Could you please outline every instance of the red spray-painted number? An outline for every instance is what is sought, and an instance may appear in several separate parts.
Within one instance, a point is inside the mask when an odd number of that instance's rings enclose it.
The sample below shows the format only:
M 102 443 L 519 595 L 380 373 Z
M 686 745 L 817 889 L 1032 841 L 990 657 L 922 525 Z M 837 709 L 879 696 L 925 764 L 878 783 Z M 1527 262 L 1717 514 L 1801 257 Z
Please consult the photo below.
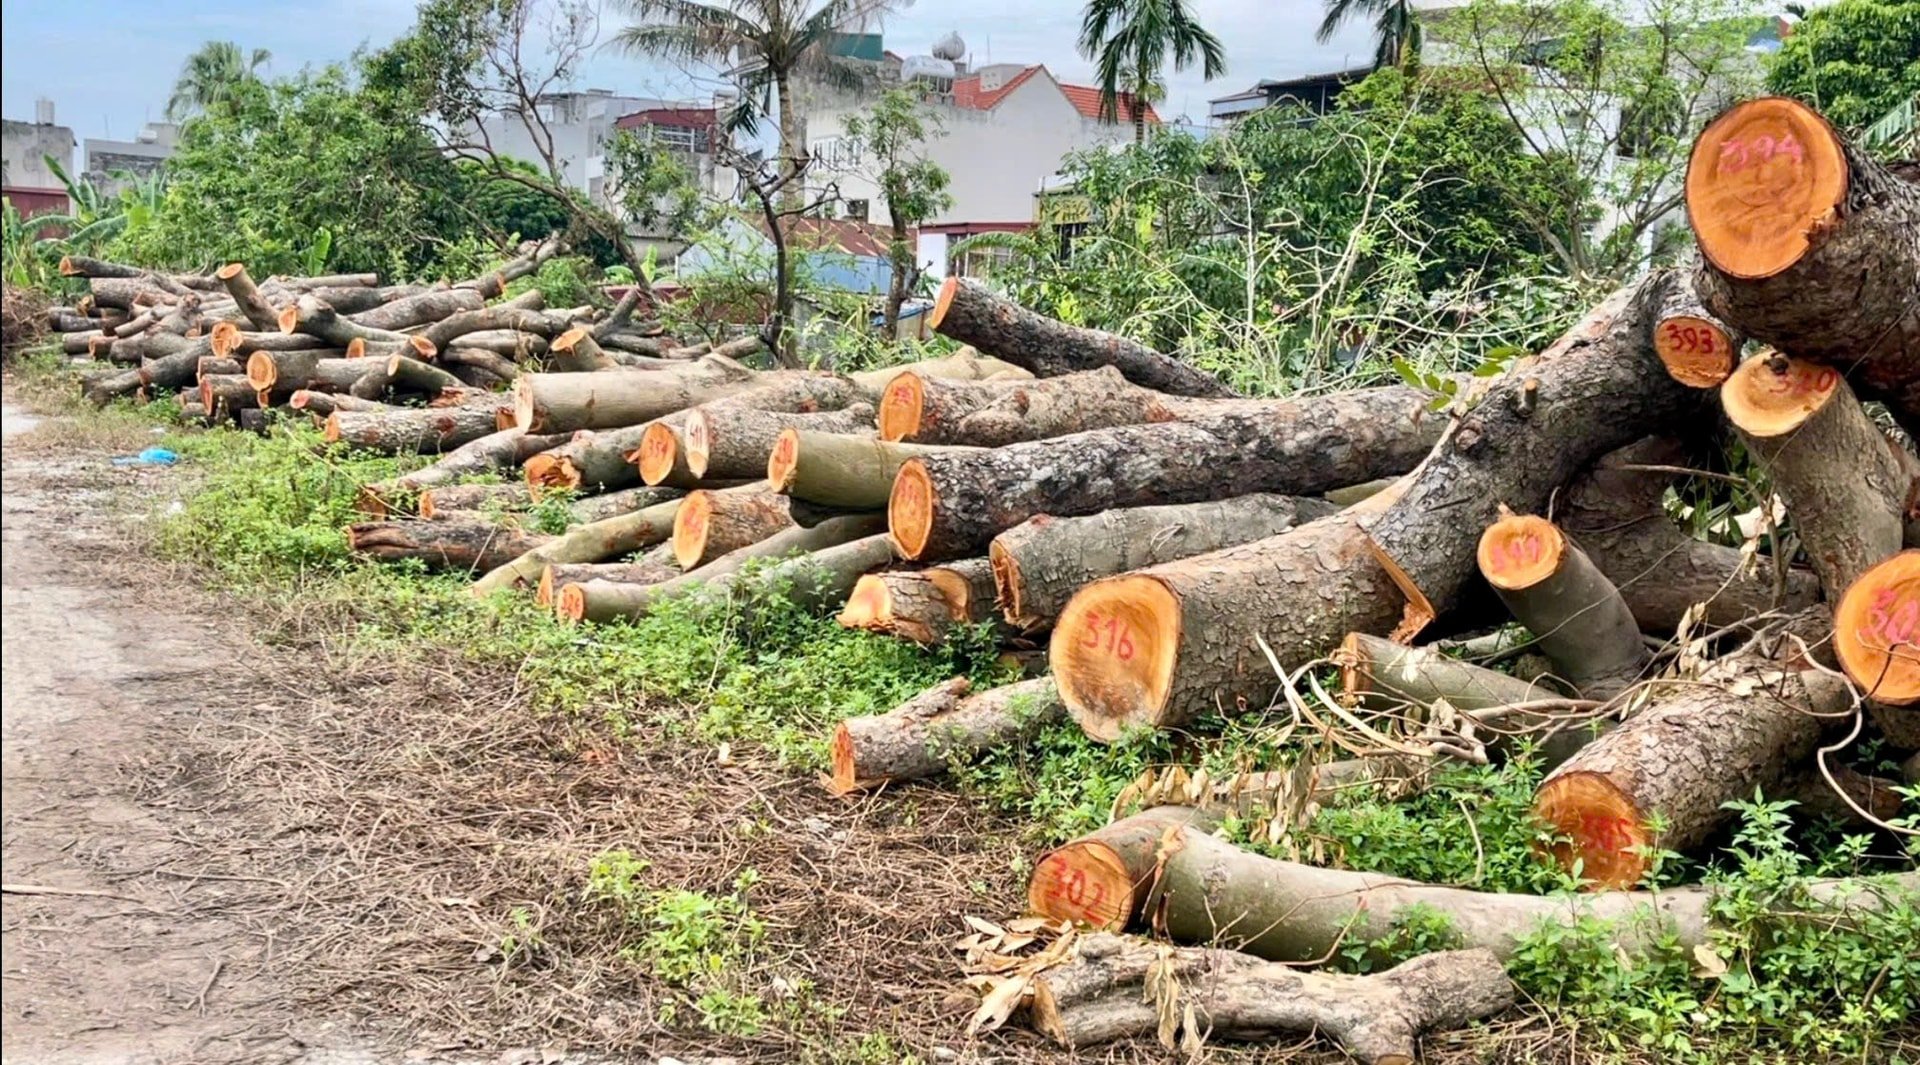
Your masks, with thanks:
M 1496 557 L 1501 563 L 1503 568 L 1512 568 L 1536 564 L 1544 558 L 1544 546 L 1538 533 L 1528 533 L 1521 536 L 1508 538 L 1496 547 Z
M 1669 322 L 1664 325 L 1664 335 L 1674 351 L 1686 353 L 1714 354 L 1717 349 L 1716 331 L 1710 328 L 1685 325 L 1678 322 Z
M 1796 165 L 1804 163 L 1803 149 L 1790 133 L 1778 139 L 1765 135 L 1758 136 L 1748 140 L 1729 140 L 1721 143 L 1719 163 L 1721 174 L 1735 174 L 1777 159 L 1792 159 Z
M 1116 616 L 1103 617 L 1096 613 L 1089 613 L 1082 635 L 1081 646 L 1095 650 L 1103 650 L 1107 653 L 1115 655 L 1122 661 L 1130 660 L 1136 651 L 1128 627 Z
M 1833 369 L 1826 367 L 1814 367 L 1796 364 L 1787 374 L 1775 374 L 1767 384 L 1768 391 L 1777 394 L 1802 395 L 1824 393 L 1837 385 L 1838 375 Z
M 1868 622 L 1861 634 L 1877 636 L 1889 646 L 1904 643 L 1913 644 L 1916 627 L 1920 625 L 1920 600 L 1909 594 L 1902 594 L 1891 588 L 1883 588 L 1878 593 L 1869 610 Z
M 1105 886 L 1098 882 L 1090 882 L 1084 870 L 1075 868 L 1065 878 L 1056 878 L 1050 896 L 1055 900 L 1064 902 L 1082 913 L 1099 906 L 1104 902 Z
M 1581 838 L 1590 844 L 1608 852 L 1621 853 L 1631 850 L 1634 845 L 1631 822 L 1627 818 L 1598 815 L 1585 815 L 1580 819 Z

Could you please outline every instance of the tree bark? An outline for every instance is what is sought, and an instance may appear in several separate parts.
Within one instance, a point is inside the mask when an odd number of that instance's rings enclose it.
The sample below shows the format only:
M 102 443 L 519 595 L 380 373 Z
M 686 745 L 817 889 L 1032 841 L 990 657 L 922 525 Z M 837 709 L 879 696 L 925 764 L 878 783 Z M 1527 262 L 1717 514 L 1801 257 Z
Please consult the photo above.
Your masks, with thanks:
M 1655 697 L 1654 704 L 1589 744 L 1545 778 L 1536 792 L 1534 814 L 1564 840 L 1551 846 L 1560 865 L 1599 888 L 1626 888 L 1638 882 L 1653 864 L 1654 849 L 1685 851 L 1701 843 L 1733 816 L 1726 803 L 1751 798 L 1756 788 L 1771 792 L 1814 751 L 1823 729 L 1822 716 L 1833 718 L 1851 705 L 1845 685 L 1824 673 L 1787 673 L 1756 660 L 1717 663 L 1715 675 Z M 1654 817 L 1661 818 L 1662 832 L 1653 832 Z
M 492 406 L 470 405 L 466 406 L 427 408 L 399 408 L 387 411 L 336 411 L 327 417 L 324 437 L 330 442 L 340 442 L 386 454 L 447 452 L 497 434 Z
M 1334 512 L 1337 508 L 1321 501 L 1269 494 L 1253 494 L 1221 500 L 1181 505 L 1119 509 L 1081 517 L 1058 518 L 1042 514 L 997 535 L 989 548 L 998 597 L 1007 623 L 1027 632 L 1050 627 L 1076 591 L 1094 580 L 1273 536 Z
M 766 469 L 769 484 L 774 490 L 811 503 L 855 509 L 871 509 L 885 506 L 900 467 L 910 459 L 954 450 L 921 445 L 884 442 L 864 435 L 837 435 L 790 428 L 779 435 L 770 452 Z
M 201 402 L 208 412 L 210 419 L 227 420 L 236 416 L 239 410 L 253 408 L 259 406 L 258 393 L 251 386 L 244 375 L 211 375 L 201 379 L 199 385 Z
M 557 607 L 557 597 L 566 586 L 597 581 L 625 585 L 651 585 L 671 580 L 682 574 L 672 557 L 670 546 L 663 543 L 650 550 L 640 560 L 631 562 L 550 564 L 542 570 L 534 596 L 536 605 L 552 609 Z
M 841 626 L 899 637 L 924 646 L 933 646 L 943 641 L 954 626 L 962 622 L 942 588 L 936 585 L 925 570 L 899 570 L 867 575 L 859 579 L 837 621 Z
M 604 352 L 586 327 L 576 326 L 553 339 L 549 345 L 550 364 L 556 372 L 586 372 L 616 369 L 621 364 Z
M 973 694 L 966 678 L 955 678 L 927 690 L 886 713 L 845 719 L 835 729 L 831 744 L 831 776 L 824 782 L 836 795 L 876 788 L 888 783 L 939 776 L 953 763 L 1019 740 L 1066 717 L 1052 678 L 1041 677 Z
M 473 594 L 480 599 L 500 590 L 535 583 L 548 564 L 598 562 L 637 551 L 667 541 L 672 535 L 674 519 L 683 501 L 675 500 L 580 525 L 524 554 L 490 570 L 472 586 Z
M 1908 548 L 1864 572 L 1840 598 L 1834 612 L 1834 648 L 1843 670 L 1870 698 L 1887 707 L 1908 707 L 1920 702 L 1920 550 Z M 1899 747 L 1920 747 L 1920 711 L 1904 710 L 1880 716 L 1882 726 Z
M 1716 388 L 1734 371 L 1745 338 L 1705 308 L 1695 290 L 1692 271 L 1682 271 L 1667 291 L 1657 314 L 1653 336 L 1654 352 L 1673 379 L 1691 388 Z
M 837 411 L 806 413 L 751 409 L 729 404 L 696 408 L 688 414 L 683 430 L 687 467 L 695 478 L 735 480 L 757 479 L 767 474 L 769 459 L 781 434 L 787 430 L 829 434 L 850 434 L 873 430 L 874 408 L 862 402 Z
M 1836 369 L 1771 353 L 1746 361 L 1721 389 L 1721 401 L 1728 418 L 1767 473 L 1786 508 L 1829 602 L 1837 602 L 1863 573 L 1902 548 L 1908 507 L 1920 492 L 1920 463 L 1878 429 Z
M 533 432 L 561 432 L 582 429 L 608 429 L 638 425 L 689 406 L 745 389 L 756 378 L 754 372 L 731 360 L 707 358 L 673 371 L 638 372 L 615 370 L 586 373 L 523 374 L 514 382 L 515 415 L 519 425 Z
M 960 427 L 968 416 L 985 408 L 1007 393 L 1038 382 L 1031 380 L 1003 380 L 945 379 L 923 375 L 917 371 L 909 370 L 894 376 L 881 391 L 877 421 L 881 439 L 889 441 L 907 441 L 923 444 L 959 444 L 964 442 Z M 1066 378 L 1040 379 L 1057 381 L 1073 380 L 1077 375 Z
M 1089 738 L 1108 743 L 1130 726 L 1173 727 L 1218 707 L 1266 706 L 1282 685 L 1255 637 L 1264 638 L 1284 669 L 1293 669 L 1334 650 L 1349 632 L 1385 631 L 1399 614 L 1400 600 L 1390 576 L 1369 551 L 1360 519 L 1385 507 L 1400 489 L 1391 489 L 1355 507 L 1277 536 L 1096 581 L 1076 594 L 1061 614 L 1050 643 L 1050 659 L 1067 709 Z
M 281 313 L 280 323 L 283 333 L 297 332 L 318 338 L 333 346 L 344 347 L 357 339 L 365 343 L 405 343 L 410 336 L 396 331 L 370 328 L 343 316 L 316 296 L 303 295 L 291 310 L 291 326 L 286 310 Z
M 322 420 L 336 411 L 377 411 L 389 409 L 391 405 L 375 400 L 365 400 L 348 394 L 302 389 L 290 393 L 287 406 L 314 416 Z
M 1072 956 L 1034 977 L 1033 1023 L 1036 1029 L 1061 1046 L 1075 1049 L 1159 1033 L 1169 1044 L 1178 1033 L 1195 1040 L 1214 1035 L 1239 1040 L 1271 1040 L 1283 1035 L 1319 1034 L 1335 1041 L 1352 1057 L 1368 1065 L 1409 1065 L 1417 1059 L 1420 1037 L 1429 1032 L 1457 1028 L 1504 1011 L 1516 1002 L 1516 990 L 1499 960 L 1487 950 L 1450 950 L 1424 954 L 1375 975 L 1302 970 L 1229 950 L 1192 947 L 1169 949 L 1147 941 L 1102 933 L 1077 941 Z M 1175 1029 L 1164 1024 L 1165 1016 L 1180 1018 Z
M 532 504 L 531 494 L 524 484 L 469 483 L 465 484 L 446 484 L 439 487 L 424 487 L 418 491 L 417 508 L 420 517 L 432 520 L 448 514 L 475 511 L 502 510 L 523 511 Z
M 1058 322 L 995 295 L 978 282 L 951 276 L 943 285 L 928 319 L 931 329 L 1045 377 L 1113 365 L 1134 383 L 1171 395 L 1226 398 L 1235 394 L 1212 376 L 1128 338 Z
M 223 284 L 248 322 L 258 331 L 271 332 L 278 329 L 278 312 L 261 294 L 242 263 L 236 262 L 223 266 L 215 275 Z
M 1327 395 L 1251 412 L 1220 415 L 1197 421 L 1114 428 L 974 452 L 931 455 L 910 460 L 900 470 L 889 498 L 890 531 L 904 558 L 924 560 L 958 557 L 984 550 L 995 535 L 1041 513 L 1064 517 L 1148 504 L 1197 502 L 1255 492 L 1310 494 L 1413 469 L 1435 444 L 1445 423 L 1428 410 L 1428 396 L 1412 388 L 1388 388 Z
M 518 428 L 492 431 L 444 454 L 433 464 L 386 482 L 370 483 L 361 487 L 356 505 L 364 513 L 380 518 L 395 512 L 411 512 L 420 493 L 436 486 L 450 484 L 463 477 L 489 473 L 519 464 L 533 455 L 558 445 L 565 439 L 559 436 L 528 434 Z
M 434 570 L 487 571 L 506 564 L 554 539 L 514 527 L 484 522 L 430 521 L 405 520 L 362 523 L 348 526 L 347 533 L 350 550 L 385 561 L 418 559 Z
M 720 491 L 700 490 L 688 494 L 676 518 L 673 532 L 674 554 L 683 570 L 694 570 L 718 558 L 795 526 L 787 510 L 785 498 L 756 483 L 739 490 Z
M 699 590 L 705 595 L 728 595 L 748 562 L 760 558 L 776 559 L 797 552 L 807 555 L 872 539 L 882 525 L 877 515 L 848 515 L 808 528 L 792 526 L 737 548 L 695 569 L 659 584 L 623 585 L 599 581 L 571 585 L 556 592 L 556 613 L 565 620 L 603 622 L 646 615 L 662 599 Z M 867 543 L 859 554 L 869 558 L 874 548 Z M 788 576 L 796 570 L 782 570 Z
M 580 523 L 594 522 L 684 498 L 685 492 L 679 489 L 652 486 L 639 486 L 578 498 L 569 502 L 568 508 L 572 521 Z
M 442 320 L 458 313 L 476 311 L 485 306 L 485 299 L 476 290 L 447 288 L 431 290 L 389 302 L 378 307 L 351 315 L 351 319 L 355 324 L 369 329 L 399 332 Z
M 439 321 L 415 334 L 432 343 L 438 349 L 447 347 L 468 334 L 485 331 L 506 330 L 537 336 L 550 342 L 570 327 L 572 311 L 545 312 L 523 306 L 517 307 L 507 303 L 455 314 Z
M 1694 605 L 1704 606 L 1703 623 L 1718 628 L 1776 610 L 1786 614 L 1798 613 L 1820 601 L 1820 584 L 1812 572 L 1803 568 L 1751 567 L 1739 549 L 1697 541 L 1673 525 L 1661 500 L 1673 477 L 1666 470 L 1635 467 L 1672 467 L 1683 461 L 1682 451 L 1670 440 L 1649 438 L 1603 457 L 1570 485 L 1560 506 L 1561 523 L 1622 593 L 1642 630 L 1671 636 Z
M 1724 321 L 1763 343 L 1845 372 L 1865 396 L 1882 400 L 1909 431 L 1920 426 L 1920 302 L 1912 297 L 1920 288 L 1920 186 L 1902 179 L 1845 140 L 1815 112 L 1796 101 L 1773 97 L 1739 103 L 1709 124 L 1696 141 L 1686 176 L 1686 202 L 1703 257 L 1696 284 L 1704 305 Z M 1780 147 L 1791 135 L 1793 150 Z
M 1512 959 L 1522 939 L 1546 923 L 1571 929 L 1593 920 L 1610 924 L 1615 943 L 1632 958 L 1711 943 L 1716 889 L 1710 885 L 1590 894 L 1531 895 L 1473 891 L 1369 873 L 1324 868 L 1254 855 L 1208 833 L 1206 815 L 1188 808 L 1160 807 L 1127 818 L 1049 852 L 1036 866 L 1028 884 L 1029 913 L 1116 932 L 1149 917 L 1175 942 L 1219 943 L 1267 959 L 1301 962 L 1325 958 L 1342 944 L 1377 940 L 1392 933 L 1401 914 L 1417 906 L 1446 916 L 1460 948 L 1486 948 L 1503 961 Z M 1804 911 L 1783 908 L 1776 916 L 1835 924 L 1920 890 L 1920 872 L 1892 876 L 1811 881 Z
M 1523 514 L 1544 512 L 1551 495 L 1602 454 L 1659 431 L 1700 407 L 1700 394 L 1673 380 L 1652 352 L 1653 316 L 1675 278 L 1658 272 L 1607 299 L 1541 355 L 1518 363 L 1457 419 L 1398 502 L 1369 527 L 1372 544 L 1406 599 L 1406 612 L 1395 638 L 1411 638 L 1436 617 L 1460 606 L 1477 579 L 1475 551 L 1481 531 L 1496 520 L 1502 506 Z
M 1588 699 L 1606 701 L 1641 678 L 1651 660 L 1633 613 L 1620 592 L 1577 545 L 1569 541 L 1553 523 L 1538 517 L 1518 515 L 1500 519 L 1483 532 L 1477 552 L 1478 568 L 1507 609 L 1536 638 L 1538 648 L 1555 664 L 1557 674 Z

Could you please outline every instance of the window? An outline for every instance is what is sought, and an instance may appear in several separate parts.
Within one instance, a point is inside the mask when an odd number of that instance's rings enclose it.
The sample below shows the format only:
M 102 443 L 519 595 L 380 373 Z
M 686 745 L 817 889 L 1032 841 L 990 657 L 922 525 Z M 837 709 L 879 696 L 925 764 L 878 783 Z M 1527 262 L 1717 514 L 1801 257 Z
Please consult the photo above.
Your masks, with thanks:
M 848 199 L 844 201 L 845 217 L 862 222 L 869 222 L 869 201 L 865 199 Z
M 863 146 L 857 140 L 841 137 L 821 139 L 810 146 L 809 154 L 825 169 L 846 170 L 860 165 L 864 158 Z

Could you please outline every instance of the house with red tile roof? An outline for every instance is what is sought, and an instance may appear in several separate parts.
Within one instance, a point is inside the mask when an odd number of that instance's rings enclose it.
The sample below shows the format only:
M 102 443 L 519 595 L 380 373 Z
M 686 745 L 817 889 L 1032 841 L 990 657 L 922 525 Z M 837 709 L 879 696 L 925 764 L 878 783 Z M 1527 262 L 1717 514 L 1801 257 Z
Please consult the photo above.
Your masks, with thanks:
M 1135 138 L 1131 100 L 1123 95 L 1116 120 L 1102 120 L 1097 88 L 1060 82 L 1044 64 L 996 64 L 969 70 L 956 63 L 952 77 L 916 78 L 909 75 L 903 84 L 920 87 L 941 131 L 924 145 L 925 156 L 949 172 L 952 206 L 920 229 L 918 257 L 930 276 L 942 276 L 946 269 L 950 242 L 977 233 L 1028 229 L 1034 224 L 1036 195 L 1071 153 L 1128 144 Z M 883 223 L 888 215 L 876 181 L 878 165 L 844 132 L 843 119 L 868 107 L 872 99 L 812 85 L 802 92 L 808 146 L 814 161 L 807 180 L 818 191 L 835 185 L 852 216 Z M 1161 119 L 1149 103 L 1141 115 L 1148 126 L 1159 126 Z M 909 73 L 916 61 L 906 60 Z

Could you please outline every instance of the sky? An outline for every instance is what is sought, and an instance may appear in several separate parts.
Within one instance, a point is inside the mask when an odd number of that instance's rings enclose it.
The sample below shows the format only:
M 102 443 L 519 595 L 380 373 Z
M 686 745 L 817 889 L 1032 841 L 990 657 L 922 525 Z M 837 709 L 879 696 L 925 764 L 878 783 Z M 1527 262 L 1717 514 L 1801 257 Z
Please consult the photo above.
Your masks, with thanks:
M 9 119 L 32 120 L 37 97 L 55 102 L 56 122 L 73 128 L 77 137 L 132 138 L 146 121 L 159 120 L 183 58 L 206 40 L 224 39 L 272 52 L 269 75 L 293 74 L 303 67 L 344 59 L 363 44 L 377 47 L 409 29 L 416 0 L 325 0 L 308 3 L 235 0 L 0 0 L 0 114 Z M 1162 116 L 1205 119 L 1208 98 L 1242 90 L 1261 79 L 1337 70 L 1366 64 L 1373 50 L 1365 25 L 1351 24 L 1325 46 L 1312 39 L 1321 16 L 1321 0 L 1191 0 L 1200 19 L 1226 46 L 1229 73 L 1209 84 L 1194 70 L 1169 74 Z M 1076 0 L 915 0 L 888 17 L 882 29 L 887 47 L 902 55 L 927 54 L 933 42 L 953 30 L 961 35 L 976 66 L 992 62 L 1045 63 L 1062 81 L 1092 83 L 1091 66 L 1074 51 L 1081 6 Z M 576 88 L 606 88 L 637 96 L 705 99 L 719 84 L 710 71 L 677 68 L 602 51 L 584 69 Z M 603 16 L 603 37 L 622 21 L 619 10 L 609 5 Z

